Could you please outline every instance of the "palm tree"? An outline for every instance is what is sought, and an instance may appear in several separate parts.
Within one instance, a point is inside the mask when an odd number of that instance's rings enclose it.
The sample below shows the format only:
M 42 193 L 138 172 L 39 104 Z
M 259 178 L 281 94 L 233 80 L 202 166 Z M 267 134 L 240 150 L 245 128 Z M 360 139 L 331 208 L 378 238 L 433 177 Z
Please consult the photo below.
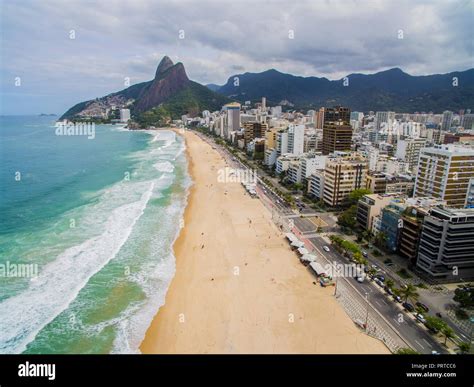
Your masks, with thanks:
M 386 283 L 387 288 L 392 289 L 394 285 L 394 281 L 390 279 L 388 279 L 385 281 L 385 285 Z
M 381 248 L 385 248 L 386 246 L 387 236 L 384 232 L 380 232 L 375 236 L 374 240 L 374 244 L 378 247 Z
M 409 300 L 407 299 L 416 300 L 417 300 L 419 296 L 418 291 L 417 293 L 415 285 L 409 284 L 404 287 L 405 288 L 400 289 L 400 295 L 404 300 L 406 302 Z
M 363 259 L 364 259 L 361 253 L 359 252 L 357 252 L 353 254 L 353 258 L 356 262 L 360 264 Z
M 455 333 L 453 329 L 450 327 L 446 325 L 447 326 L 443 327 L 442 331 L 441 331 L 444 336 L 445 336 L 445 340 L 444 344 L 446 347 L 447 340 L 448 338 L 451 339 L 455 337 Z
M 458 349 L 459 349 L 461 354 L 464 354 L 469 353 L 470 349 L 471 346 L 469 342 L 462 342 L 458 345 Z

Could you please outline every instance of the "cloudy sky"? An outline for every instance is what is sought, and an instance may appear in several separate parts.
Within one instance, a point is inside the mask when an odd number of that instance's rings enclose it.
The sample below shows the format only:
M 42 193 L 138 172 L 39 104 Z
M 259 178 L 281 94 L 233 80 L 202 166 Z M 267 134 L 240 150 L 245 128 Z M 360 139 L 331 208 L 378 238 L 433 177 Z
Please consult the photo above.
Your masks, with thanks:
M 100 1 L 50 0 L 0 0 L 1 33 L 0 58 L 1 77 L 0 114 L 62 113 L 73 104 L 123 89 L 127 77 L 132 84 L 151 79 L 162 56 L 167 55 L 175 61 L 182 61 L 190 78 L 201 83 L 225 83 L 228 77 L 236 73 L 261 71 L 271 68 L 301 76 L 322 76 L 335 80 L 354 72 L 370 73 L 398 66 L 410 74 L 419 75 L 464 70 L 473 67 L 474 0 L 426 0 L 360 0 L 262 1 L 250 0 L 218 1 L 104 0 Z

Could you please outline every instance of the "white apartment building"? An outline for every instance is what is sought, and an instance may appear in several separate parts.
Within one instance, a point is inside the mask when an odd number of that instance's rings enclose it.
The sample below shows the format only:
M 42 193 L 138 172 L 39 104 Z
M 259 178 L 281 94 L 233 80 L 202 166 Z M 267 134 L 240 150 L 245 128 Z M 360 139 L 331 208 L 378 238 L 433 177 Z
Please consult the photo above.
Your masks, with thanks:
M 277 151 L 275 148 L 269 148 L 265 150 L 264 159 L 264 164 L 270 166 L 274 165 L 276 162 L 278 156 Z
M 384 128 L 386 129 L 391 128 L 392 128 L 395 118 L 395 112 L 387 111 L 379 111 L 381 112 L 376 112 L 375 119 L 375 129 L 377 132 Z
M 290 124 L 288 131 L 288 153 L 295 155 L 301 155 L 304 151 L 304 145 L 305 125 L 296 125 Z
M 277 174 L 281 174 L 282 172 L 287 171 L 290 165 L 290 162 L 298 160 L 299 158 L 289 154 L 277 157 L 276 164 L 276 169 L 275 169 Z
M 324 170 L 320 170 L 315 172 L 309 176 L 308 181 L 308 194 L 315 198 L 321 199 L 323 198 L 324 186 L 324 178 L 325 180 Z
M 420 159 L 415 183 L 414 196 L 419 197 L 421 196 L 445 200 L 448 207 L 461 208 L 465 206 L 467 194 L 470 187 L 470 181 L 474 176 L 474 149 L 450 144 L 448 145 L 439 145 L 429 148 L 423 148 L 420 153 Z
M 129 121 L 130 119 L 130 110 L 128 109 L 121 109 L 120 112 L 120 121 L 123 123 L 125 123 Z
M 319 170 L 324 170 L 325 168 L 328 157 L 321 154 L 307 153 L 309 154 L 305 154 L 301 157 L 302 177 L 303 179 L 307 179 L 312 174 Z
M 395 157 L 399 159 L 403 160 L 407 163 L 409 171 L 414 171 L 418 165 L 418 161 L 421 149 L 426 146 L 426 139 L 422 138 L 409 138 L 407 139 L 398 141 L 397 146 Z
M 289 153 L 288 148 L 288 132 L 284 131 L 277 133 L 276 146 L 276 148 L 278 156 L 281 156 Z
M 294 184 L 301 183 L 302 181 L 302 167 L 301 162 L 300 160 L 290 161 L 288 168 L 287 175 L 289 181 Z

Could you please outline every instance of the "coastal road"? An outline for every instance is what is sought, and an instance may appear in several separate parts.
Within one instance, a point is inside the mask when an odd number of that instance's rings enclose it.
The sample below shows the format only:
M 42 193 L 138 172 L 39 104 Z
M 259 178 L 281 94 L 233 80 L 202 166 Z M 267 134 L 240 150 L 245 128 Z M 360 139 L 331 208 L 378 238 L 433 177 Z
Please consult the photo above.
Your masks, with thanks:
M 413 315 L 404 311 L 400 304 L 395 302 L 385 291 L 373 282 L 366 279 L 364 283 L 360 283 L 354 278 L 346 278 L 357 290 L 362 298 L 368 293 L 368 299 L 372 307 L 388 320 L 390 323 L 408 343 L 420 353 L 431 354 L 433 350 L 442 353 L 448 353 L 441 344 L 439 344 L 423 326 L 414 319 Z M 351 263 L 350 261 L 336 252 L 325 240 L 320 237 L 314 237 L 308 239 L 319 254 L 323 255 L 332 262 L 343 264 L 347 264 Z M 330 252 L 326 252 L 322 247 L 327 245 L 330 249 Z

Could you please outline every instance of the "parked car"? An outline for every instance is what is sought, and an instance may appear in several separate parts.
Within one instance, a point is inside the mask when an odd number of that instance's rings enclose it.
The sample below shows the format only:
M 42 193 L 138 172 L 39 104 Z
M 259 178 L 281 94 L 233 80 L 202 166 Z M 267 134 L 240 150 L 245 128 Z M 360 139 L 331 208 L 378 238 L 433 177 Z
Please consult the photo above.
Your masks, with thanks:
M 375 278 L 379 279 L 382 283 L 383 282 L 385 281 L 385 277 L 384 276 L 379 274 L 380 275 L 376 275 Z
M 397 295 L 393 295 L 394 300 L 399 303 L 402 303 L 402 301 L 401 297 Z
M 424 304 L 420 302 L 416 302 L 416 306 L 420 308 L 426 312 L 430 311 L 429 310 L 429 308 Z
M 385 286 L 384 288 L 386 292 L 390 295 L 393 295 L 393 292 L 389 287 Z
M 331 251 L 330 250 L 328 246 L 323 246 L 323 249 L 327 252 Z
M 377 271 L 381 270 L 380 269 L 377 265 L 373 264 L 371 265 L 372 269 L 373 269 Z
M 407 302 L 405 302 L 401 305 L 409 312 L 413 312 L 415 309 L 413 305 Z
M 424 324 L 426 323 L 426 320 L 422 314 L 418 313 L 415 316 L 416 320 Z
M 366 251 L 362 251 L 362 253 L 363 257 L 367 258 L 368 257 L 368 253 Z
M 376 284 L 380 286 L 381 287 L 385 286 L 384 285 L 383 282 L 378 279 L 379 278 L 375 278 L 374 280 Z
M 362 283 L 364 282 L 364 277 L 360 276 L 358 277 L 357 278 L 357 282 Z

